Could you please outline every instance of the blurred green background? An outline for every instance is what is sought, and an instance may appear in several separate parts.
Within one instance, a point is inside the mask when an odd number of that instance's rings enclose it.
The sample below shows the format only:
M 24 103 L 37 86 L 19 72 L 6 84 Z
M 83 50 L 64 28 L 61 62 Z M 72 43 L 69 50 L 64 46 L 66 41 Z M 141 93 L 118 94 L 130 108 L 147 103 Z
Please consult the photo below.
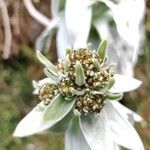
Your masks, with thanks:
M 45 133 L 26 138 L 13 138 L 12 134 L 16 126 L 21 119 L 39 102 L 38 98 L 32 95 L 32 86 L 31 81 L 43 78 L 42 67 L 37 60 L 35 56 L 34 49 L 34 44 L 36 37 L 43 31 L 43 27 L 36 22 L 28 13 L 24 7 L 22 1 L 16 0 L 6 0 L 7 5 L 11 22 L 11 26 L 13 37 L 13 41 L 11 47 L 11 55 L 9 59 L 5 60 L 0 57 L 0 150 L 60 150 L 64 149 L 63 139 L 63 135 L 58 135 L 50 133 Z M 144 45 L 144 50 L 139 57 L 139 59 L 135 69 L 135 77 L 143 81 L 143 85 L 137 90 L 128 94 L 126 94 L 122 103 L 140 114 L 146 121 L 141 124 L 136 124 L 136 128 L 140 135 L 144 143 L 145 149 L 148 150 L 150 149 L 150 97 L 150 44 L 150 1 L 147 1 L 147 8 L 145 18 L 145 27 L 146 37 Z M 36 2 L 35 5 L 41 12 L 51 18 L 49 11 L 49 0 Z M 52 44 L 50 52 L 46 55 L 54 62 L 56 61 L 56 52 L 55 39 L 52 39 Z M 3 49 L 4 33 L 4 28 L 3 21 L 0 15 L 0 53 Z M 13 19 L 19 19 L 19 24 L 14 24 Z M 19 14 L 15 13 L 19 11 Z

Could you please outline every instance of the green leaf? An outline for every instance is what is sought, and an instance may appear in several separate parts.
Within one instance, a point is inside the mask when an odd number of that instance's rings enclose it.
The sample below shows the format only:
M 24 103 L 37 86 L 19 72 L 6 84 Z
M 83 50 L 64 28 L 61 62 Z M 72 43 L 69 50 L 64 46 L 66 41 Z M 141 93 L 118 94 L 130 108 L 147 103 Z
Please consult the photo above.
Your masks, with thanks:
M 37 57 L 41 63 L 45 66 L 46 66 L 46 67 L 53 75 L 58 76 L 58 71 L 55 65 L 52 64 L 46 57 L 42 55 L 40 51 L 37 51 L 36 53 Z
M 59 83 L 61 78 L 59 77 L 54 76 L 52 73 L 47 70 L 47 68 L 44 68 L 44 74 L 49 78 L 57 83 Z
M 69 68 L 69 60 L 64 60 L 63 64 L 64 66 L 65 71 L 67 72 Z
M 108 89 L 109 89 L 114 85 L 115 81 L 115 79 L 113 78 L 111 78 L 108 84 Z
M 79 86 L 81 86 L 85 84 L 85 79 L 84 70 L 80 62 L 78 61 L 76 61 L 75 70 L 75 83 Z
M 107 41 L 105 40 L 101 42 L 98 48 L 98 52 L 99 56 L 100 59 L 104 60 L 105 56 L 105 52 L 107 45 Z
M 49 124 L 53 125 L 62 119 L 69 113 L 73 106 L 75 102 L 74 98 L 72 101 L 65 101 L 63 96 L 60 94 L 58 94 L 46 108 L 43 113 L 42 122 L 47 122 Z
M 102 88 L 98 91 L 102 93 L 102 94 L 106 92 L 114 85 L 115 81 L 115 79 L 113 78 L 111 78 L 108 83 L 109 84 L 107 84 Z
M 112 93 L 108 92 L 107 94 L 106 92 L 107 99 L 110 100 L 121 100 L 123 97 L 123 93 Z
M 97 59 L 93 58 L 92 61 L 95 67 L 99 72 L 100 70 L 100 64 Z
M 72 109 L 62 120 L 58 121 L 55 125 L 50 128 L 50 131 L 57 133 L 64 133 L 67 129 L 70 122 L 74 115 Z
M 71 48 L 67 48 L 66 51 L 66 55 L 71 54 L 72 53 L 72 49 Z

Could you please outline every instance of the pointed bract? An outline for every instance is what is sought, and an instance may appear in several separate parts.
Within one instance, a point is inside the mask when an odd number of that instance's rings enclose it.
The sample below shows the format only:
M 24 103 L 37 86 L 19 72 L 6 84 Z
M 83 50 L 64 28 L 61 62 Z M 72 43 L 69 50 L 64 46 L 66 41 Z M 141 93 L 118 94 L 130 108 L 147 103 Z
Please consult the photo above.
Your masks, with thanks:
M 64 63 L 64 67 L 66 73 L 67 72 L 69 68 L 69 61 L 68 60 L 64 60 L 63 65 Z
M 84 70 L 80 62 L 78 61 L 76 61 L 75 68 L 75 83 L 79 86 L 81 86 L 85 84 L 85 79 Z
M 112 93 L 108 92 L 107 94 L 106 92 L 107 99 L 110 100 L 121 100 L 123 97 L 123 93 Z
M 57 83 L 59 83 L 59 82 L 61 78 L 59 77 L 57 77 L 50 72 L 49 72 L 47 68 L 43 68 L 45 69 L 43 71 L 45 75 L 53 81 Z
M 100 69 L 100 64 L 97 59 L 93 58 L 92 61 L 94 65 L 99 72 Z
M 105 57 L 105 52 L 107 45 L 107 41 L 105 40 L 101 42 L 99 46 L 97 52 L 98 50 L 99 58 L 103 60 Z
M 45 78 L 41 80 L 40 79 L 38 83 L 40 87 L 44 85 L 45 84 L 49 83 L 50 84 L 55 84 L 53 85 L 57 84 L 56 85 L 58 84 L 53 80 L 52 80 L 49 78 Z
M 39 89 L 40 87 L 39 83 L 34 80 L 32 81 L 32 85 L 35 89 Z
M 72 53 L 72 49 L 71 48 L 67 48 L 66 51 L 66 55 L 71 54 Z
M 108 91 L 108 90 L 112 88 L 115 82 L 115 79 L 113 78 L 111 78 L 108 83 L 109 84 L 107 84 L 102 88 L 101 88 L 99 92 L 104 93 Z
M 58 76 L 58 71 L 56 67 L 44 56 L 39 52 L 41 51 L 37 51 L 37 53 L 36 51 L 37 57 L 42 64 L 46 66 L 46 67 L 53 75 Z

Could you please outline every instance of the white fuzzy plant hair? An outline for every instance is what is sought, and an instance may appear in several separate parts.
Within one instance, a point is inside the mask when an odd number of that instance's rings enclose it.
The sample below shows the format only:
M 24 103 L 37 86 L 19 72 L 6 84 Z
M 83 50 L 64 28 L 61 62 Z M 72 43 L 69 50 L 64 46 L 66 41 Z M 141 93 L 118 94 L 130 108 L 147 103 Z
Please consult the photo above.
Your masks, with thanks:
M 144 36 L 144 31 L 142 26 L 143 22 L 145 7 L 145 0 L 74 0 L 51 0 L 51 11 L 52 17 L 51 19 L 45 16 L 36 10 L 31 0 L 24 0 L 25 6 L 32 17 L 45 27 L 44 31 L 37 38 L 35 44 L 35 48 L 38 50 L 48 50 L 50 46 L 51 37 L 53 36 L 54 29 L 57 28 L 56 38 L 57 52 L 59 58 L 64 58 L 65 54 L 65 48 L 69 47 L 73 48 L 86 47 L 88 42 L 95 43 L 92 45 L 94 49 L 98 43 L 94 42 L 102 39 L 107 39 L 109 44 L 107 50 L 107 55 L 110 62 L 116 64 L 116 71 L 130 76 L 134 76 L 134 67 L 137 61 L 138 56 L 140 53 L 141 44 Z M 95 40 L 96 37 L 93 37 L 92 35 L 93 27 L 98 35 L 99 40 Z

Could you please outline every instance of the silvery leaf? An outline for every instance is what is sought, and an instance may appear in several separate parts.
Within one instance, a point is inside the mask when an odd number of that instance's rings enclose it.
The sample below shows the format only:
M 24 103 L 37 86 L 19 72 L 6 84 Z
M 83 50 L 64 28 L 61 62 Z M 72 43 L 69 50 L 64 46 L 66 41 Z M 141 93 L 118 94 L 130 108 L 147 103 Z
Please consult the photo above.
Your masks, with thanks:
M 33 79 L 32 84 L 35 89 L 39 89 L 40 87 L 39 83 L 34 80 Z
M 75 50 L 77 48 L 86 47 L 87 45 L 87 41 L 90 30 L 91 22 L 92 13 L 92 9 L 89 5 L 89 1 L 87 0 L 76 0 L 74 1 L 70 0 L 66 0 L 65 11 L 65 13 L 66 25 L 70 36 L 72 37 Z M 78 10 L 80 11 L 77 11 Z
M 108 100 L 105 104 L 104 108 L 107 114 L 110 125 L 111 130 L 112 138 L 114 141 L 116 143 L 126 148 L 131 149 L 140 150 L 144 150 L 144 148 L 140 138 L 138 134 L 134 128 L 129 122 L 129 121 L 120 114 Z
M 114 78 L 111 78 L 108 83 L 109 84 L 104 85 L 104 87 L 100 88 L 101 89 L 97 92 L 103 93 L 102 94 L 106 92 L 113 87 L 114 83 L 116 82 Z
M 93 58 L 92 61 L 95 67 L 99 72 L 100 70 L 100 64 L 97 59 Z
M 34 89 L 32 93 L 35 95 L 38 95 L 39 93 L 40 88 L 39 84 L 35 81 L 33 79 L 32 84 Z
M 99 116 L 90 115 L 81 115 L 80 123 L 81 129 L 85 138 L 90 146 L 91 150 L 114 150 L 114 145 L 112 135 L 111 137 L 110 126 L 109 121 L 107 117 L 106 113 L 104 109 L 103 108 Z
M 45 78 L 43 79 L 38 81 L 38 84 L 40 87 L 43 86 L 43 85 L 49 83 L 47 84 L 52 84 L 57 85 L 57 83 L 53 80 L 52 80 L 49 78 Z
M 53 75 L 58 76 L 58 71 L 56 67 L 57 66 L 55 66 L 44 56 L 39 52 L 41 51 L 37 51 L 37 53 L 36 51 L 37 57 L 42 64 L 46 66 L 46 67 Z
M 73 111 L 71 110 L 62 120 L 58 121 L 55 125 L 50 128 L 50 131 L 57 133 L 62 133 L 63 132 L 64 133 L 67 129 L 71 120 L 73 117 Z
M 116 101 L 110 101 L 111 103 L 118 112 L 131 123 L 138 122 L 140 122 L 144 119 L 142 118 L 136 113 L 124 106 L 118 102 Z
M 132 76 L 133 76 L 133 69 L 134 65 L 132 61 L 132 55 L 131 55 L 133 52 L 133 47 L 132 47 L 126 42 L 121 38 L 119 36 L 116 29 L 116 26 L 111 25 L 110 27 L 109 21 L 110 22 L 114 20 L 108 11 L 103 17 L 96 20 L 96 22 L 94 22 L 94 27 L 95 25 L 97 32 L 98 30 L 99 35 L 102 39 L 106 39 L 109 41 L 107 50 L 106 51 L 107 57 L 108 55 L 108 60 L 106 60 L 110 63 L 115 63 L 116 65 L 115 70 L 117 71 L 115 72 L 126 74 Z
M 105 57 L 105 53 L 107 45 L 107 41 L 105 40 L 101 42 L 99 46 L 97 51 L 99 55 L 99 58 L 103 60 Z
M 58 16 L 59 9 L 60 1 L 61 0 L 51 0 L 51 13 L 54 18 Z
M 123 97 L 123 93 L 113 93 L 107 92 L 106 95 L 108 100 L 121 100 Z
M 124 1 L 122 0 L 117 4 L 116 4 L 110 0 L 99 0 L 105 3 L 110 9 L 112 13 L 114 21 L 115 21 L 119 35 L 130 44 L 135 48 L 138 46 L 138 43 L 140 39 L 140 31 L 139 27 L 142 19 L 143 19 L 144 9 L 145 8 L 144 1 L 142 0 L 137 0 L 133 1 L 129 0 Z M 128 10 L 128 13 L 125 11 Z
M 79 117 L 75 116 L 70 123 L 65 135 L 65 150 L 90 150 L 90 148 L 80 128 L 79 123 Z
M 72 101 L 65 101 L 63 96 L 60 94 L 58 94 L 46 108 L 43 113 L 42 120 L 43 123 L 45 123 L 45 122 L 51 126 L 53 125 L 62 119 L 69 113 L 73 106 L 75 102 L 75 101 L 73 98 Z
M 53 81 L 57 83 L 59 83 L 61 78 L 60 76 L 58 77 L 54 76 L 52 73 L 47 70 L 47 68 L 44 68 L 44 71 L 43 71 L 45 75 Z
M 122 147 L 119 145 L 115 143 L 114 144 L 114 150 L 122 150 Z
M 75 82 L 77 85 L 82 86 L 84 83 L 85 85 L 85 79 L 84 70 L 80 62 L 78 61 L 76 61 L 75 68 Z
M 119 74 L 115 74 L 114 76 L 115 82 L 113 86 L 109 91 L 113 93 L 118 93 L 131 91 L 139 87 L 140 86 L 142 82 L 132 77 L 131 77 L 124 75 Z
M 104 19 L 100 18 L 96 20 L 95 26 L 98 31 L 101 38 L 105 38 L 109 41 L 108 52 L 107 50 L 107 55 L 110 61 L 117 64 L 116 69 L 119 73 L 127 74 L 128 75 L 133 76 L 133 71 L 135 64 L 136 64 L 139 52 L 141 43 L 140 41 L 143 39 L 144 35 L 143 29 L 141 27 L 141 23 L 143 19 L 144 13 L 144 0 L 129 0 L 123 1 L 125 0 L 118 1 L 118 3 L 114 3 L 113 1 L 109 0 L 97 0 L 103 2 L 108 8 L 107 12 L 102 16 Z M 113 21 L 115 22 L 115 26 L 111 24 L 111 27 L 109 23 L 110 22 L 111 22 Z M 128 13 L 125 11 L 128 10 Z M 110 15 L 105 15 L 108 14 Z
M 73 40 L 72 36 L 69 35 L 68 30 L 66 26 L 64 17 L 64 13 L 63 12 L 60 14 L 59 27 L 57 31 L 56 41 L 57 47 L 58 58 L 62 58 L 61 59 L 65 58 L 66 54 L 66 48 L 72 48 L 72 42 L 73 44 L 72 38 Z
M 13 136 L 18 137 L 23 137 L 28 136 L 33 134 L 38 133 L 48 128 L 49 127 L 45 124 L 42 124 L 41 122 L 41 118 L 44 110 L 46 106 L 42 103 L 44 102 L 39 103 L 34 109 L 33 107 L 33 110 L 22 119 L 17 126 L 13 135 Z
M 70 66 L 69 65 L 70 61 L 69 63 L 69 60 L 64 60 L 63 63 L 65 71 L 67 72 Z

